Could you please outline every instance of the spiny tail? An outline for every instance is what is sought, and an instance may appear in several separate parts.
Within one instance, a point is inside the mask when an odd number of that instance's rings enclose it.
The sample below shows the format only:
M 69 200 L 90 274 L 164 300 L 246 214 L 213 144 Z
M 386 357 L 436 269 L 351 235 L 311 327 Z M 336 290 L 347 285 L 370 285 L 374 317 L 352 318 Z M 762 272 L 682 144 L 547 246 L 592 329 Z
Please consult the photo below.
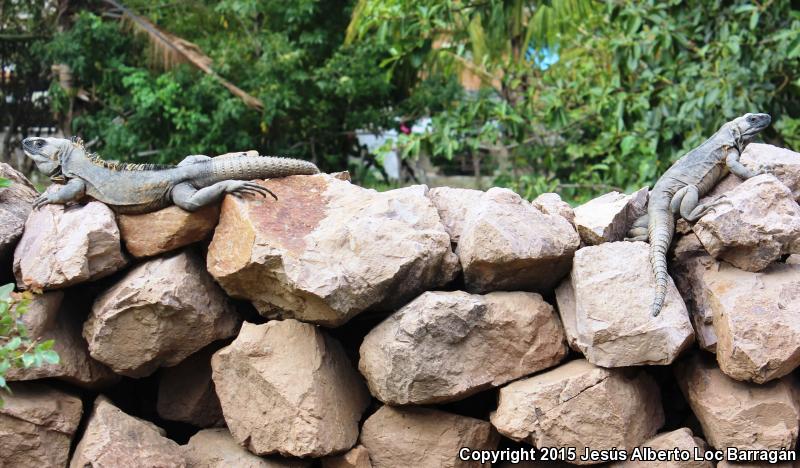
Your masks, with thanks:
M 307 175 L 319 173 L 319 169 L 313 163 L 303 160 L 282 157 L 260 156 L 234 156 L 236 157 L 214 158 L 211 162 L 211 178 L 216 181 L 229 180 L 247 180 L 276 178 L 294 175 Z
M 667 254 L 674 232 L 674 216 L 668 208 L 660 213 L 651 215 L 648 230 L 650 246 L 650 259 L 656 283 L 656 291 L 654 301 L 652 305 L 651 310 L 653 316 L 658 316 L 664 304 L 666 296 L 668 280 L 669 279 L 667 267 Z

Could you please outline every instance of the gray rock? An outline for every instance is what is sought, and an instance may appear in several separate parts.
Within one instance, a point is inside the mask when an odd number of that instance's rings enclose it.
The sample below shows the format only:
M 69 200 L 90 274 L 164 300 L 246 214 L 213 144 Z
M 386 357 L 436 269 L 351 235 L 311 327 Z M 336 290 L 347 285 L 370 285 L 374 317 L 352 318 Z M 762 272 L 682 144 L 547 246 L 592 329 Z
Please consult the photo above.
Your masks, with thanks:
M 432 201 L 436 208 L 443 224 L 450 237 L 453 244 L 458 244 L 463 228 L 464 220 L 466 219 L 468 211 L 477 204 L 484 194 L 484 192 L 479 190 L 447 187 L 436 187 L 430 189 L 427 195 Z
M 0 177 L 8 179 L 12 182 L 10 187 L 0 189 L 0 260 L 5 262 L 11 259 L 16 245 L 23 233 L 25 222 L 31 211 L 33 201 L 38 195 L 34 187 L 26 177 L 6 163 L 0 163 Z
M 221 408 L 212 379 L 211 360 L 212 354 L 219 349 L 219 345 L 211 345 L 190 356 L 174 367 L 166 367 L 159 370 L 159 379 L 157 403 L 157 411 L 160 417 L 167 420 L 184 422 L 199 427 L 225 426 Z
M 575 224 L 582 241 L 589 245 L 596 245 L 606 242 L 623 241 L 628 230 L 635 220 L 646 213 L 648 197 L 648 189 L 645 187 L 630 195 L 623 194 L 615 191 L 603 195 L 575 208 Z
M 235 441 L 228 430 L 224 428 L 203 429 L 190 438 L 189 442 L 181 448 L 187 462 L 187 468 L 304 468 L 310 466 L 311 462 L 274 456 L 268 457 L 260 457 L 249 452 Z

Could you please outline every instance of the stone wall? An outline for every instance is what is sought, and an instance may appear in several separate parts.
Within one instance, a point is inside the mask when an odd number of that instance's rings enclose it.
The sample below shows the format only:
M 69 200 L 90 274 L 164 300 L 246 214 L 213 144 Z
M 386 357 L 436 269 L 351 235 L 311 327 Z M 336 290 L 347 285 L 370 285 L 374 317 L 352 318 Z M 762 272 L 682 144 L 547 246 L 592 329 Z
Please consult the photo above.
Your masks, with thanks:
M 101 202 L 29 210 L 34 195 L 22 176 L 12 173 L 15 185 L 0 192 L 0 226 L 6 274 L 13 274 L 19 288 L 40 291 L 25 319 L 34 337 L 55 338 L 61 364 L 9 372 L 13 393 L 0 411 L 0 466 L 61 467 L 461 467 L 492 466 L 492 460 L 459 459 L 485 449 L 507 458 L 523 453 L 560 459 L 554 463 L 494 460 L 494 467 L 565 465 L 725 467 L 728 461 L 706 461 L 725 448 L 795 450 L 800 418 L 800 391 L 795 376 L 800 358 L 800 266 L 800 248 L 800 153 L 753 143 L 741 158 L 746 165 L 771 172 L 743 182 L 730 175 L 715 191 L 719 207 L 692 226 L 680 221 L 670 257 L 671 281 L 661 316 L 649 315 L 654 289 L 647 243 L 623 241 L 628 226 L 646 209 L 647 189 L 629 195 L 610 193 L 573 209 L 553 193 L 529 202 L 507 189 L 477 190 L 416 186 L 380 193 L 350 184 L 346 174 L 301 176 L 262 181 L 279 199 L 227 197 L 221 205 L 190 214 L 175 207 L 144 215 L 116 215 Z M 641 448 L 691 451 L 692 460 L 644 462 L 619 459 Z

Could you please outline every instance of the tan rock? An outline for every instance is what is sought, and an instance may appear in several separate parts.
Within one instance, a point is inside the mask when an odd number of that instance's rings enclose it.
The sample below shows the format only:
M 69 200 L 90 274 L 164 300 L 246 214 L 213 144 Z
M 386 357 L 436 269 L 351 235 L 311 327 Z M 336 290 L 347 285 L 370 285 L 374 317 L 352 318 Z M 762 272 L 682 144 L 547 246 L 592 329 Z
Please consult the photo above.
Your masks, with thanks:
M 372 394 L 385 403 L 393 405 L 438 403 L 459 400 L 478 392 L 558 364 L 566 355 L 563 330 L 553 309 L 539 294 L 522 292 L 496 292 L 485 295 L 475 295 L 460 291 L 447 292 L 426 292 L 375 327 L 365 338 L 360 349 L 359 369 L 366 378 Z
M 83 316 L 63 301 L 64 291 L 51 291 L 34 296 L 26 313 L 21 317 L 29 336 L 40 341 L 54 339 L 53 350 L 57 352 L 60 358 L 58 364 L 44 364 L 38 367 L 20 368 L 10 368 L 6 376 L 8 381 L 19 381 L 49 378 L 57 378 L 85 388 L 99 388 L 108 386 L 118 381 L 119 377 L 106 366 L 91 357 L 86 343 L 81 334 L 83 323 Z
M 655 292 L 655 281 L 650 265 L 648 244 L 641 242 L 612 242 L 580 249 L 576 252 L 570 279 L 575 295 L 575 328 L 577 332 L 576 346 L 582 350 L 587 359 L 594 364 L 606 367 L 617 367 L 650 364 L 669 364 L 685 349 L 692 344 L 694 335 L 685 305 L 673 283 L 669 281 L 666 301 L 659 317 L 653 317 L 650 310 Z
M 310 466 L 310 462 L 279 457 L 275 456 L 269 457 L 260 457 L 249 452 L 235 441 L 228 430 L 224 428 L 203 429 L 189 439 L 188 444 L 181 447 L 187 463 L 187 468 L 301 468 Z
M 796 254 L 795 254 L 788 256 L 785 262 L 787 264 L 800 264 L 800 255 Z
M 800 365 L 800 323 L 797 319 L 797 312 L 800 308 L 800 265 L 784 264 L 775 264 L 760 273 L 742 271 L 722 262 L 712 262 L 703 273 L 703 283 L 713 315 L 713 325 L 718 341 L 716 352 L 719 365 L 722 371 L 734 379 L 763 383 L 787 375 Z
M 121 249 L 119 233 L 112 210 L 100 202 L 93 201 L 85 205 L 47 205 L 31 213 L 25 224 L 25 231 L 16 248 L 14 255 L 14 271 L 19 287 L 29 289 L 57 289 L 88 281 L 92 281 L 112 274 L 126 265 L 127 261 Z
M 567 276 L 555 290 L 556 302 L 561 321 L 565 334 L 565 338 L 568 345 L 571 349 L 577 352 L 582 353 L 580 346 L 578 346 L 578 338 L 575 296 L 574 290 L 572 286 L 571 279 Z
M 788 149 L 766 144 L 753 143 L 748 145 L 742 153 L 740 160 L 745 166 L 755 171 L 763 169 L 774 175 L 779 180 L 792 191 L 795 200 L 800 201 L 800 153 L 795 152 Z
M 655 466 L 662 468 L 715 468 L 710 461 L 695 459 L 696 454 L 703 454 L 708 448 L 704 440 L 694 436 L 691 430 L 686 427 L 669 432 L 663 433 L 643 443 L 642 447 L 638 447 L 629 452 L 628 461 L 610 464 L 610 468 L 651 468 Z M 682 460 L 674 455 L 676 450 L 689 454 L 689 460 Z M 672 454 L 674 459 L 659 459 L 655 452 L 662 451 L 666 455 Z
M 331 326 L 340 325 L 367 308 L 392 308 L 401 305 L 422 292 L 449 283 L 458 272 L 457 258 L 451 251 L 449 238 L 430 199 L 425 196 L 426 187 L 420 186 L 382 192 L 364 189 L 328 175 L 321 174 L 312 176 L 294 176 L 263 182 L 278 196 L 278 200 L 226 197 L 223 203 L 220 221 L 209 249 L 208 269 L 230 296 L 251 300 L 261 314 L 270 317 L 283 316 Z
M 438 212 L 445 229 L 448 233 L 453 244 L 457 244 L 460 238 L 463 227 L 468 211 L 477 204 L 484 194 L 484 192 L 479 190 L 447 187 L 437 187 L 429 189 L 428 196 L 432 201 Z
M 159 379 L 157 403 L 157 411 L 160 417 L 167 420 L 184 422 L 199 427 L 225 426 L 221 407 L 214 387 L 210 362 L 212 354 L 220 348 L 216 345 L 212 345 L 188 357 L 176 366 L 163 368 L 159 372 Z
M 542 193 L 531 202 L 533 206 L 543 213 L 549 215 L 559 215 L 567 219 L 574 227 L 575 223 L 575 213 L 572 207 L 568 203 L 564 202 L 558 194 L 554 193 Z
M 32 202 L 38 195 L 34 187 L 26 177 L 6 163 L 0 163 L 0 177 L 11 180 L 11 185 L 6 188 L 0 188 L 0 258 L 4 263 L 11 259 L 16 245 L 22 235 L 26 220 L 31 212 Z
M 322 468 L 373 468 L 368 451 L 363 445 L 357 445 L 347 452 L 341 455 L 323 458 L 322 461 Z
M 677 380 L 694 413 L 702 425 L 704 435 L 711 446 L 721 450 L 730 447 L 761 449 L 794 448 L 798 434 L 798 421 L 800 417 L 800 409 L 794 395 L 794 384 L 788 377 L 761 385 L 737 381 L 725 375 L 716 365 L 711 358 L 698 352 L 678 362 L 674 368 Z
M 659 388 L 650 376 L 638 370 L 603 369 L 580 359 L 525 379 L 514 382 L 500 389 L 498 407 L 491 415 L 491 421 L 500 433 L 514 440 L 527 442 L 538 447 L 576 447 L 578 456 L 574 464 L 595 464 L 600 462 L 580 459 L 586 448 L 594 450 L 632 449 L 653 436 L 664 421 Z
M 220 208 L 218 204 L 212 204 L 193 212 L 188 212 L 174 205 L 154 212 L 135 215 L 120 214 L 117 218 L 122 239 L 131 255 L 138 258 L 147 257 L 174 250 L 210 237 L 218 221 Z
M 544 214 L 509 189 L 492 188 L 468 214 L 457 250 L 464 272 L 467 290 L 478 293 L 499 290 L 550 291 L 569 270 L 572 257 L 579 244 L 580 240 L 572 225 L 562 216 Z
M 601 196 L 575 208 L 575 224 L 582 241 L 589 245 L 596 245 L 606 242 L 622 241 L 626 236 L 628 230 L 635 220 L 646 213 L 648 197 L 648 189 L 645 187 L 632 194 L 628 195 L 614 191 Z
M 694 226 L 694 231 L 709 253 L 716 258 L 724 260 L 741 269 L 749 271 L 760 271 L 787 253 L 800 253 L 800 207 L 794 200 L 790 191 L 772 175 L 764 174 L 750 179 L 720 197 L 714 204 L 715 209 L 700 219 Z
M 709 299 L 709 293 L 707 288 L 706 279 L 709 270 L 716 267 L 719 263 L 707 254 L 704 248 L 700 245 L 701 251 L 691 254 L 683 252 L 677 260 L 672 263 L 671 273 L 677 287 L 681 294 L 690 313 L 695 332 L 695 336 L 700 347 L 711 352 L 716 352 L 718 338 L 713 326 L 713 311 Z M 688 241 L 683 240 L 694 238 L 699 245 L 696 235 L 692 234 L 680 239 L 676 249 L 678 255 L 678 249 L 688 245 Z
M 132 269 L 118 282 L 95 300 L 91 313 L 84 326 L 83 335 L 88 342 L 91 355 L 120 374 L 133 377 L 147 376 L 161 366 L 174 366 L 190 355 L 214 341 L 232 336 L 237 332 L 241 320 L 229 301 L 205 270 L 202 259 L 190 249 L 150 260 Z
M 165 437 L 165 431 L 152 423 L 129 415 L 117 408 L 106 397 L 98 396 L 95 401 L 94 408 L 82 438 L 76 448 L 69 466 L 73 468 L 96 467 L 139 467 L 182 468 L 186 467 L 186 461 L 178 444 Z
M 413 407 L 402 408 L 383 406 L 368 418 L 363 425 L 360 441 L 369 452 L 373 468 L 424 467 L 458 468 L 465 467 L 490 467 L 489 463 L 484 464 L 474 461 L 464 461 L 459 459 L 460 448 L 467 447 L 474 450 L 494 450 L 499 442 L 499 436 L 488 422 L 427 408 Z
M 2 392 L 3 405 L 0 409 L 0 467 L 39 467 L 44 468 L 55 467 L 64 468 L 68 461 L 70 445 L 81 418 L 82 410 L 82 402 L 79 398 L 38 383 L 11 383 L 10 387 L 13 393 Z
M 244 445 L 252 452 L 260 455 L 276 453 L 287 456 L 319 457 L 347 450 L 355 444 L 358 436 L 358 423 L 370 399 L 362 380 L 348 359 L 341 345 L 316 326 L 292 320 L 274 321 L 261 325 L 245 323 L 234 343 L 214 354 L 212 360 L 213 378 L 227 424 L 237 442 Z

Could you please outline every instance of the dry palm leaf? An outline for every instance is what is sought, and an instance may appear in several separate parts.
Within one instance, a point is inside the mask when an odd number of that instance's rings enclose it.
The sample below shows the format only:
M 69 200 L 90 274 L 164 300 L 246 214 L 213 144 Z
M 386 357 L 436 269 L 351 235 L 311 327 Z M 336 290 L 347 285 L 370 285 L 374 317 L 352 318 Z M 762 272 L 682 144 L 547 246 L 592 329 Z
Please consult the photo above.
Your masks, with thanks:
M 210 75 L 233 94 L 241 99 L 248 107 L 263 110 L 263 102 L 217 74 L 211 67 L 213 61 L 195 44 L 185 40 L 159 28 L 144 17 L 138 15 L 123 5 L 114 0 L 103 0 L 108 4 L 121 11 L 123 20 L 128 27 L 137 34 L 146 37 L 150 48 L 152 65 L 167 70 L 183 63 L 189 64 Z

